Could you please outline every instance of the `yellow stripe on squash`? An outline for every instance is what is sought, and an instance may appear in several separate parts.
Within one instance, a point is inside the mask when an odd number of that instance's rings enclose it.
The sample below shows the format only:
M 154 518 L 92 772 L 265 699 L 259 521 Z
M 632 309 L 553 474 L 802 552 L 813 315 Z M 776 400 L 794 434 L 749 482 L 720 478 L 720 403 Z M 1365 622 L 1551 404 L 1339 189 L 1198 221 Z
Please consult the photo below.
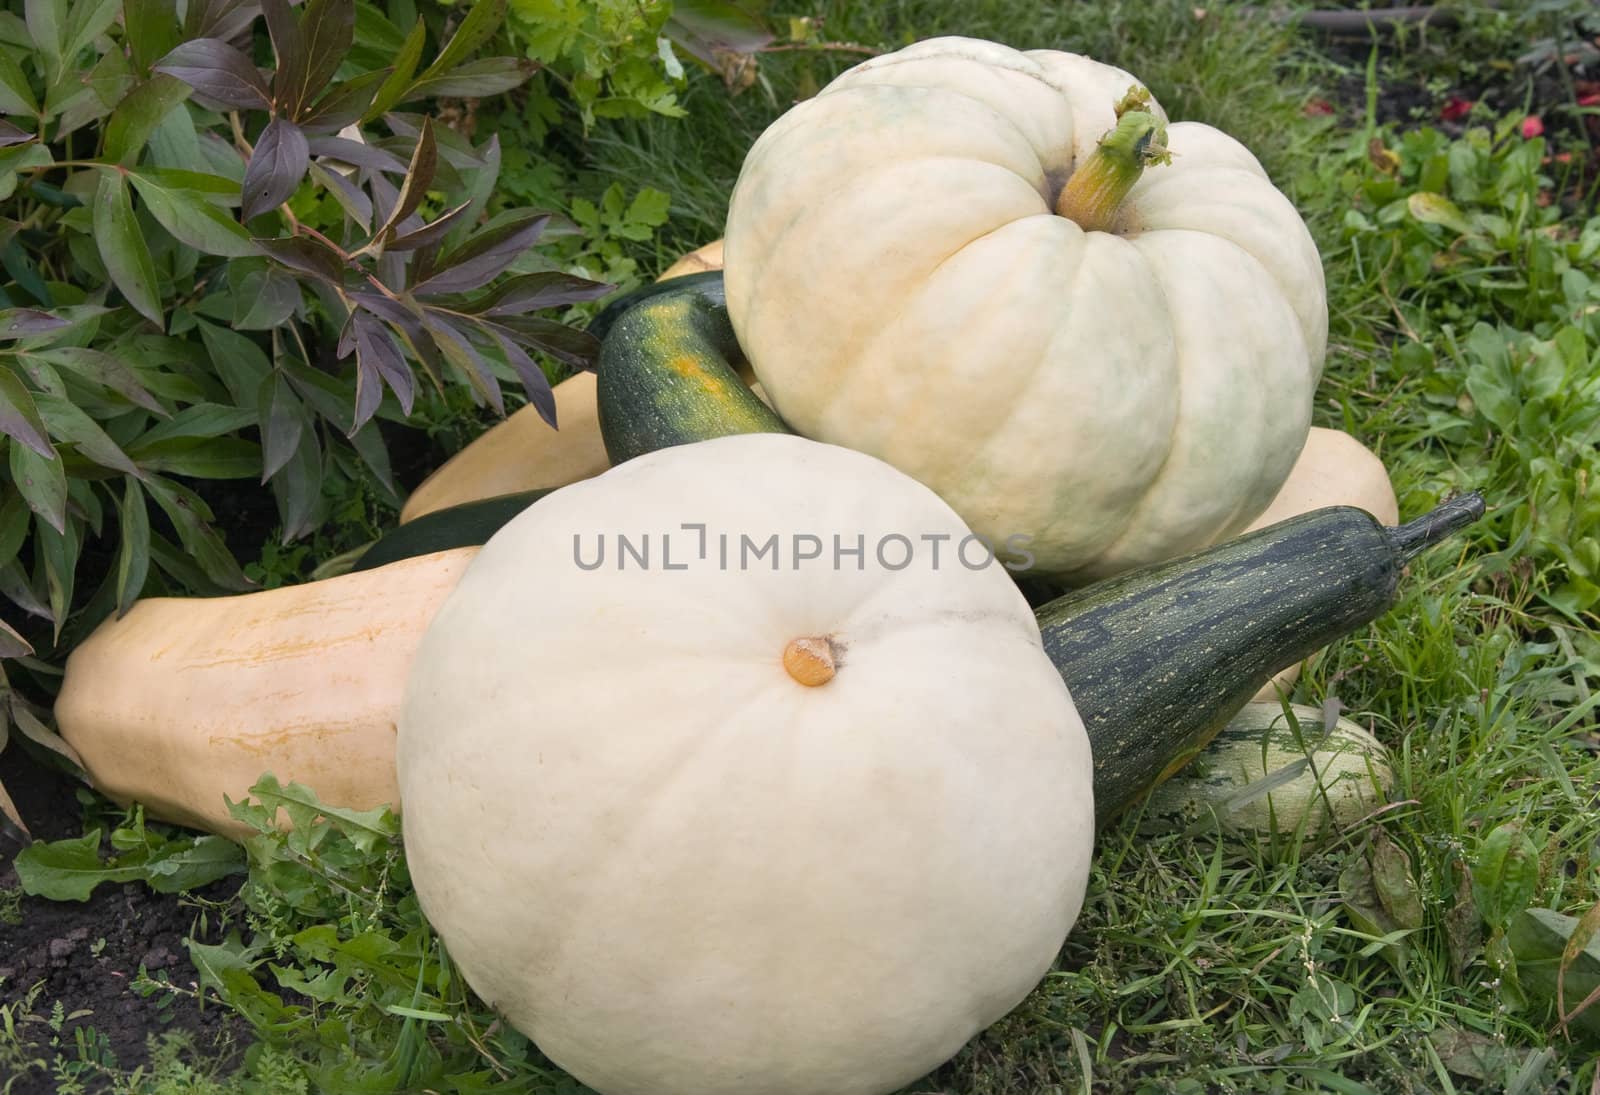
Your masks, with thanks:
M 479 548 L 465 547 L 400 561 L 375 569 L 278 589 L 218 598 L 151 598 L 138 601 L 124 617 L 103 622 L 69 657 L 55 713 L 60 733 L 76 749 L 95 787 L 120 803 L 142 802 L 150 816 L 241 838 L 251 832 L 230 817 L 223 795 L 240 802 L 263 772 L 311 786 L 326 803 L 357 809 L 399 803 L 394 762 L 395 728 L 405 683 L 422 634 Z
M 1399 523 L 1397 497 L 1381 460 L 1353 436 L 1341 431 L 1314 427 L 1286 482 L 1267 509 L 1245 531 L 1253 531 L 1322 507 L 1348 505 L 1364 509 L 1388 527 Z M 1278 674 L 1253 696 L 1253 702 L 1277 702 L 1280 686 L 1285 693 L 1292 689 L 1303 666 L 1296 664 Z
M 552 430 L 532 406 L 525 406 L 485 432 L 438 468 L 410 495 L 400 512 L 400 524 L 437 510 L 506 493 L 563 486 L 598 474 L 610 465 L 600 436 L 596 405 L 596 376 L 582 371 L 554 385 L 559 430 Z M 679 258 L 657 281 L 721 268 L 722 240 L 717 240 Z

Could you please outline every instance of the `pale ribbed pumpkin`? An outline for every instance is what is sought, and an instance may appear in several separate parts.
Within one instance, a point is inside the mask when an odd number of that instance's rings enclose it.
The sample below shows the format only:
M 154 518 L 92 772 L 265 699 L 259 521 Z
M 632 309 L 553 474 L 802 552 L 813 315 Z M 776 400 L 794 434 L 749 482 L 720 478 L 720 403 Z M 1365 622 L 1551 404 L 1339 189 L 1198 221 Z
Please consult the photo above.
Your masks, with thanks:
M 423 909 L 471 986 L 575 1077 L 605 1095 L 873 1095 L 891 1091 L 935 1067 L 1026 995 L 1050 966 L 1084 899 L 1094 827 L 1089 739 L 1023 597 L 999 564 L 969 570 L 955 555 L 968 530 L 945 503 L 905 475 L 869 456 L 787 435 L 749 434 L 660 449 L 545 497 L 489 539 L 424 634 L 401 712 L 397 755 L 409 868 Z M 590 572 L 601 538 L 616 552 L 622 533 L 637 551 L 649 535 L 650 565 L 615 553 Z M 866 549 L 836 564 L 833 536 Z M 743 537 L 778 552 L 750 563 Z
M 1325 350 L 1327 321 L 1323 273 L 1315 244 L 1297 212 L 1242 144 L 1211 126 L 1168 120 L 1131 74 L 1079 55 L 939 37 L 863 62 L 779 118 L 750 149 L 732 196 L 725 241 L 727 302 L 735 331 L 775 409 L 796 432 L 878 456 L 932 487 L 978 532 L 996 541 L 1027 534 L 1041 571 L 1079 582 L 1204 547 L 1241 530 L 1271 502 L 1305 440 Z

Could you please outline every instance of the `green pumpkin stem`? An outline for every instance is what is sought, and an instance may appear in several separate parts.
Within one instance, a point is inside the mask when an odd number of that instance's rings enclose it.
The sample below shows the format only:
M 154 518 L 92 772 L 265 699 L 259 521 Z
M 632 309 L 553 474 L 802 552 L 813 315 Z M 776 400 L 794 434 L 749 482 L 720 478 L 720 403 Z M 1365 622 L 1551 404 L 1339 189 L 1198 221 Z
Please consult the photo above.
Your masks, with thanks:
M 1151 111 L 1148 91 L 1135 87 L 1116 105 L 1117 125 L 1100 142 L 1094 154 L 1072 173 L 1057 199 L 1055 213 L 1073 221 L 1086 231 L 1110 231 L 1116 226 L 1123 202 L 1147 166 L 1170 163 L 1171 155 L 1166 146 L 1166 127 Z

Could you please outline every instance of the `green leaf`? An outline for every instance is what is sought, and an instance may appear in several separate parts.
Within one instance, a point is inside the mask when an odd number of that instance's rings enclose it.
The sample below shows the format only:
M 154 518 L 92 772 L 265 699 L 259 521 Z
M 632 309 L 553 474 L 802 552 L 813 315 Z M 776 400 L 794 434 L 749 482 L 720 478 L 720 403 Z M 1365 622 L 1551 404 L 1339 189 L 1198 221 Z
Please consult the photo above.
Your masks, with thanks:
M 372 122 L 401 102 L 419 64 L 425 42 L 426 31 L 424 22 L 419 19 L 413 23 L 403 45 L 394 58 L 392 70 L 379 88 L 362 119 L 363 124 Z
M 137 452 L 147 446 L 172 438 L 212 438 L 230 435 L 255 424 L 254 400 L 250 406 L 234 407 L 212 403 L 195 404 L 182 410 L 167 420 L 153 426 L 128 446 L 130 452 Z
M 97 828 L 80 837 L 48 842 L 34 842 L 17 854 L 14 864 L 23 892 L 57 901 L 87 901 L 95 887 L 103 882 L 132 882 L 140 878 L 141 868 L 137 865 L 120 867 L 103 862 L 98 854 L 103 832 Z
M 175 437 L 140 446 L 131 452 L 144 470 L 209 479 L 240 479 L 258 477 L 261 465 L 261 450 L 255 442 L 235 437 Z
M 235 258 L 258 254 L 259 250 L 246 229 L 221 209 L 200 194 L 169 188 L 142 172 L 129 172 L 129 178 L 153 217 L 179 241 L 204 253 Z
M 63 53 L 62 48 L 67 20 L 67 0 L 24 0 L 24 10 L 27 29 L 33 44 L 45 61 L 44 67 L 47 85 L 55 83 L 62 66 Z
M 93 41 L 111 27 L 121 12 L 123 0 L 77 0 L 70 7 L 67 20 L 62 53 L 64 62 L 73 63 L 80 52 L 89 47 Z
M 450 72 L 491 38 L 504 20 L 508 0 L 474 0 L 466 16 L 434 61 L 423 73 L 424 80 Z
M 494 57 L 469 62 L 441 75 L 419 78 L 407 91 L 404 97 L 407 101 L 422 98 L 455 97 L 486 97 L 503 93 L 522 85 L 538 70 L 534 62 L 512 57 Z
M 362 852 L 369 853 L 380 845 L 395 842 L 400 834 L 399 820 L 390 807 L 382 806 L 363 811 L 339 807 L 323 802 L 311 788 L 292 782 L 284 787 L 272 774 L 265 774 L 249 789 L 249 795 L 268 811 L 266 817 L 271 818 L 271 812 L 281 810 L 296 831 L 309 831 L 320 818 L 329 821 Z M 248 815 L 246 806 L 230 802 L 230 814 L 242 820 Z
M 14 484 L 33 512 L 45 520 L 59 532 L 65 532 L 66 522 L 67 483 L 63 463 L 59 456 L 45 457 L 29 448 L 16 444 L 8 445 L 11 477 Z
M 207 523 L 213 518 L 208 506 L 193 491 L 165 479 L 152 479 L 146 484 L 146 488 L 170 519 L 188 556 L 198 565 L 209 579 L 224 589 L 246 590 L 254 587 L 226 547 L 221 538 Z
M 36 519 L 36 544 L 44 567 L 55 636 L 58 640 L 61 629 L 69 614 L 74 586 L 76 567 L 81 548 L 79 536 L 80 526 L 70 526 L 64 535 L 42 521 Z
M 55 451 L 49 440 L 46 427 L 34 399 L 15 372 L 0 365 L 0 435 L 10 438 L 45 458 L 54 458 Z
M 164 325 L 156 271 L 150 252 L 137 223 L 125 177 L 117 171 L 104 171 L 100 177 L 93 205 L 93 228 L 98 251 L 114 283 L 133 307 L 159 327 Z
M 51 364 L 64 368 L 90 382 L 104 387 L 122 396 L 132 403 L 162 417 L 168 417 L 168 411 L 145 387 L 138 374 L 121 359 L 105 351 L 81 347 L 59 347 L 29 352 L 27 356 L 35 356 Z
M 144 882 L 161 893 L 191 890 L 245 870 L 244 850 L 233 842 L 211 834 L 145 842 L 125 854 L 102 861 L 99 853 L 103 831 L 96 829 L 80 837 L 49 842 L 35 842 L 18 854 L 14 865 L 25 893 L 58 901 L 87 901 L 98 884 Z
M 1493 928 L 1504 928 L 1516 914 L 1525 909 L 1533 898 L 1538 882 L 1538 851 L 1519 823 L 1512 822 L 1499 825 L 1482 841 L 1472 873 L 1474 898 L 1485 921 Z
M 105 129 L 105 157 L 126 168 L 135 165 L 150 138 L 167 114 L 192 93 L 189 85 L 169 75 L 157 73 L 128 93 L 112 112 Z
M 270 380 L 263 382 L 264 394 L 260 401 L 261 410 L 260 429 L 262 440 L 262 482 L 270 480 L 295 454 L 308 427 L 308 415 L 283 373 L 277 371 Z
M 38 399 L 38 405 L 52 436 L 59 442 L 71 444 L 84 456 L 102 467 L 136 476 L 144 475 L 128 456 L 95 420 L 68 399 L 41 393 Z
M 138 480 L 130 476 L 125 479 L 125 493 L 119 505 L 120 522 L 120 539 L 116 575 L 116 600 L 118 617 L 126 613 L 140 595 L 147 579 L 150 560 L 150 530 L 147 504 Z
M 1546 909 L 1523 909 L 1512 921 L 1507 933 L 1511 952 L 1515 960 L 1518 980 L 1525 990 L 1556 1006 L 1558 1014 L 1570 1015 L 1570 1027 L 1593 1037 L 1600 1037 L 1600 1006 L 1593 1004 L 1577 1010 L 1600 986 L 1600 938 L 1592 937 L 1583 943 L 1579 934 L 1584 925 L 1582 920 Z M 1568 951 L 1575 939 L 1584 944 L 1569 959 Z M 1565 999 L 1557 999 L 1558 983 L 1565 991 Z
M 124 38 L 131 51 L 133 63 L 141 73 L 147 73 L 155 61 L 173 48 L 178 42 L 179 30 L 174 0 L 124 0 Z
M 30 656 L 34 653 L 33 647 L 13 628 L 0 618 L 0 658 L 18 658 Z M 9 815 L 13 821 L 18 821 L 14 806 Z
M 19 493 L 6 492 L 0 500 L 0 568 L 15 559 L 25 539 L 31 520 L 31 511 Z
M 38 117 L 39 113 L 39 104 L 26 76 L 9 50 L 0 47 L 0 113 Z

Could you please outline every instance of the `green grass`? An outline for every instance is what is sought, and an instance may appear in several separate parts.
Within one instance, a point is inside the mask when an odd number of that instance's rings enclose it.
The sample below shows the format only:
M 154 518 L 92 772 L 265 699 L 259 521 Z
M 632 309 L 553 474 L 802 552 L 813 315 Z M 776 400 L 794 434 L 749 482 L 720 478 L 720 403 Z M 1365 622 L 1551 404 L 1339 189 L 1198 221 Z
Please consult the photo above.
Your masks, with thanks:
M 1282 27 L 1218 4 L 1197 20 L 1190 2 L 1090 5 L 1041 0 L 819 4 L 830 39 L 889 45 L 941 32 L 1089 52 L 1143 76 L 1173 115 L 1219 123 L 1250 145 L 1305 212 L 1325 256 L 1333 324 L 1329 360 L 1316 411 L 1318 423 L 1349 429 L 1385 457 L 1408 517 L 1455 490 L 1483 489 L 1493 511 L 1467 538 L 1417 563 L 1392 614 L 1313 661 L 1296 688 L 1297 701 L 1337 699 L 1393 749 L 1398 779 L 1391 809 L 1319 849 L 1174 834 L 1151 838 L 1132 816 L 1101 834 L 1088 900 L 1056 971 L 1013 1013 L 911 1092 L 971 1095 L 1036 1095 L 1043 1092 L 1367 1092 L 1588 1091 L 1596 1076 L 1594 1034 L 1558 1034 L 1547 997 L 1513 959 L 1504 933 L 1525 907 L 1582 914 L 1600 902 L 1600 751 L 1591 710 L 1600 694 L 1600 531 L 1600 388 L 1600 224 L 1539 197 L 1565 185 L 1507 125 L 1452 139 L 1308 117 L 1301 108 L 1341 73 Z M 280 1051 L 250 1064 L 369 1091 L 426 1083 L 440 1090 L 576 1091 L 470 997 L 423 927 L 381 820 L 331 822 L 320 843 L 259 837 L 233 944 L 195 952 L 209 964 L 202 991 L 256 1017 Z M 855 56 L 804 52 L 762 58 L 763 83 L 732 100 L 714 79 L 695 80 L 684 97 L 689 120 L 601 123 L 582 182 L 597 198 L 613 183 L 671 194 L 670 220 L 631 256 L 646 270 L 720 234 L 727 193 L 748 143 L 800 89 L 825 81 Z M 1375 938 L 1345 906 L 1345 888 L 1369 878 L 1381 860 L 1391 933 Z M 1451 42 L 1433 39 L 1425 51 L 1384 56 L 1371 79 L 1433 75 Z M 268 961 L 317 986 L 311 1006 L 280 999 Z M 1458 43 L 1506 42 L 1504 26 L 1468 23 Z M 316 1043 L 307 1036 L 333 1021 L 350 1036 Z

